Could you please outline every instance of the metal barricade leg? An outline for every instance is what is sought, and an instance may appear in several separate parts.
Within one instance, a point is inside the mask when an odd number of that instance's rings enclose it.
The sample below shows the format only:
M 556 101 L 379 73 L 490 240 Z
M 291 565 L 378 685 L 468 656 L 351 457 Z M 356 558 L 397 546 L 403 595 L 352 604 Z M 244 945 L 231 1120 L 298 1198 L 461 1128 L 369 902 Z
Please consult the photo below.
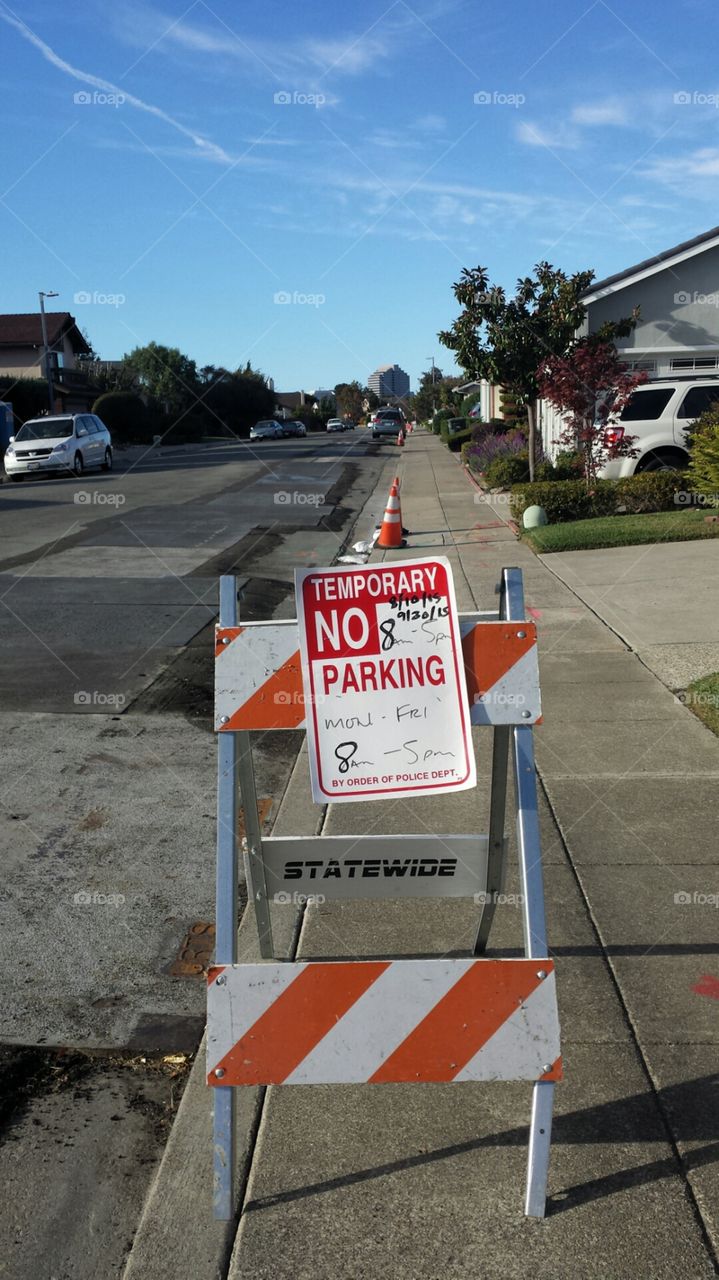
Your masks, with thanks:
M 217 852 L 216 875 L 216 935 L 215 958 L 217 964 L 235 964 L 238 957 L 238 784 L 241 792 L 249 851 L 249 889 L 255 907 L 262 957 L 273 957 L 272 938 L 262 856 L 260 827 L 249 733 L 220 733 L 218 737 Z M 235 1157 L 235 1113 L 234 1090 L 217 1086 L 213 1091 L 213 1205 L 215 1218 L 227 1221 L 234 1217 L 233 1188 Z M 236 578 L 226 574 L 220 578 L 220 626 L 237 626 L 238 618 Z
M 218 737 L 217 861 L 216 878 L 216 940 L 215 955 L 217 964 L 231 964 L 237 961 L 237 896 L 238 874 L 237 847 L 237 758 L 235 734 L 225 734 Z M 234 1126 L 234 1089 L 218 1087 L 213 1092 L 213 1199 L 214 1217 L 227 1221 L 233 1217 Z
M 532 1108 L 530 1126 L 527 1180 L 525 1202 L 525 1215 L 540 1218 L 545 1216 L 547 1185 L 550 1153 L 554 1094 L 555 1084 L 550 1081 L 536 1083 L 533 1088 Z
M 504 881 L 506 799 L 510 732 L 510 726 L 494 727 L 487 862 L 486 896 L 482 907 L 474 951 L 475 956 L 485 951 L 496 907 L 497 896 L 501 889 Z
M 539 817 L 532 727 L 515 726 L 511 729 L 517 820 L 517 836 L 522 897 L 525 952 L 528 958 L 544 959 L 548 953 L 539 825 Z M 541 1080 L 534 1085 L 530 1126 L 525 1212 L 527 1216 L 544 1218 L 550 1153 L 554 1092 L 554 1083 Z M 506 597 L 506 615 L 508 619 L 519 622 L 525 619 L 525 609 L 522 576 L 518 569 L 510 568 L 503 571 L 503 602 Z
M 262 841 L 250 736 L 249 732 L 241 731 L 236 734 L 239 756 L 238 767 L 248 852 L 247 866 L 248 874 L 248 893 L 253 901 L 259 938 L 260 953 L 263 959 L 274 958 L 273 943 L 267 885 L 262 850 Z
M 532 730 L 528 727 L 518 727 L 512 729 L 515 789 L 517 798 L 517 833 L 523 904 L 523 923 L 526 956 L 540 960 L 548 955 L 544 901 L 543 876 L 539 838 L 539 821 Z M 534 1085 L 529 1141 L 528 1171 L 525 1210 L 527 1216 L 544 1217 L 550 1151 L 554 1086 L 552 1082 L 539 1082 Z

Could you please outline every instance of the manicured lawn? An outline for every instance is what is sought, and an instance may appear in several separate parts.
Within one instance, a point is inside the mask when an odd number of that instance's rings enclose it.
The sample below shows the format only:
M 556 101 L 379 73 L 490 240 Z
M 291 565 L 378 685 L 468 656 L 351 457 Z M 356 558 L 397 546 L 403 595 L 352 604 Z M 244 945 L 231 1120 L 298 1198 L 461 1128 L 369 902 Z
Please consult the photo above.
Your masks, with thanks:
M 701 678 L 690 685 L 682 699 L 689 708 L 719 737 L 719 673 L 715 673 Z
M 537 552 L 542 553 L 632 545 L 649 543 L 692 540 L 719 536 L 719 523 L 708 524 L 705 520 L 706 510 L 698 509 L 669 511 L 636 515 L 615 515 L 554 524 L 522 531 L 522 536 Z

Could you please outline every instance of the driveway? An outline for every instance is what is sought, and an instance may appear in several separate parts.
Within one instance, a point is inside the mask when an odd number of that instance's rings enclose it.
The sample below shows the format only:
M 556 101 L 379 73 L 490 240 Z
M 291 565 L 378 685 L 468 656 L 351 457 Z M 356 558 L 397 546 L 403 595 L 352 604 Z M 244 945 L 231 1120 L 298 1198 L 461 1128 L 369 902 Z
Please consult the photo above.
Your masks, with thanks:
M 550 554 L 538 558 L 637 653 L 643 662 L 671 689 L 685 688 L 693 680 L 719 669 L 719 543 L 695 541 Z

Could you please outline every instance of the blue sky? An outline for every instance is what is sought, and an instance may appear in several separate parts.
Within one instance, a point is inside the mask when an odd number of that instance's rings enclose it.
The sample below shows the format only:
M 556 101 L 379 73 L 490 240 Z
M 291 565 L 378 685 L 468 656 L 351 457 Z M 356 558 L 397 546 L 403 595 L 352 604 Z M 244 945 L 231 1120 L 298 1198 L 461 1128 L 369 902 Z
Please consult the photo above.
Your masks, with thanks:
M 199 362 L 236 367 L 249 359 L 285 390 L 334 385 L 396 360 L 415 382 L 432 357 L 448 373 L 453 363 L 435 336 L 457 313 L 451 287 L 463 266 L 486 265 L 493 279 L 509 287 L 543 257 L 569 271 L 591 267 L 602 277 L 719 223 L 719 83 L 716 0 L 551 3 L 432 0 L 358 5 L 332 2 L 239 6 L 226 0 L 134 3 L 124 0 L 68 6 L 26 0 L 21 11 L 1 1 L 3 312 L 35 310 L 38 289 L 59 291 L 52 308 L 72 311 L 104 359 L 151 340 L 176 345 Z

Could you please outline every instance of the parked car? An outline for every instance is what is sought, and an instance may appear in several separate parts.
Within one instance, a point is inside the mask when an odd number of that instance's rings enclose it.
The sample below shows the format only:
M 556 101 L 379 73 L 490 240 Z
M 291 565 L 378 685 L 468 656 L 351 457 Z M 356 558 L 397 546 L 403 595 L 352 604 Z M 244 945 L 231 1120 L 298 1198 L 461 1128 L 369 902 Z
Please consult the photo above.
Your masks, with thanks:
M 299 420 L 284 421 L 280 424 L 281 430 L 282 437 L 301 437 L 307 435 L 307 429 L 305 424 Z
M 708 376 L 700 380 L 694 376 L 685 378 L 679 377 L 653 380 L 636 389 L 624 409 L 607 428 L 605 435 L 608 442 L 619 442 L 625 435 L 635 437 L 632 447 L 636 452 L 636 457 L 620 457 L 609 461 L 601 471 L 602 478 L 618 478 L 647 471 L 668 470 L 683 470 L 687 465 L 689 458 L 686 436 L 687 429 L 710 405 L 719 400 L 719 377 Z
M 326 428 L 328 432 L 341 432 L 345 429 L 342 420 L 335 418 L 333 419 L 329 419 Z
M 370 423 L 373 439 L 391 438 L 396 439 L 400 432 L 406 436 L 406 420 L 401 409 L 393 407 L 385 407 L 377 410 L 372 416 Z
M 28 420 L 9 441 L 4 457 L 5 472 L 11 480 L 18 481 L 31 474 L 45 472 L 70 473 L 80 477 L 86 469 L 96 468 L 108 471 L 112 470 L 112 443 L 110 433 L 100 418 L 93 414 L 62 414 Z
M 354 431 L 356 425 L 354 421 L 347 419 L 343 419 L 343 430 L 348 431 Z
M 282 437 L 282 425 L 278 422 L 274 420 L 262 420 L 257 423 L 251 428 L 249 440 L 277 439 Z

